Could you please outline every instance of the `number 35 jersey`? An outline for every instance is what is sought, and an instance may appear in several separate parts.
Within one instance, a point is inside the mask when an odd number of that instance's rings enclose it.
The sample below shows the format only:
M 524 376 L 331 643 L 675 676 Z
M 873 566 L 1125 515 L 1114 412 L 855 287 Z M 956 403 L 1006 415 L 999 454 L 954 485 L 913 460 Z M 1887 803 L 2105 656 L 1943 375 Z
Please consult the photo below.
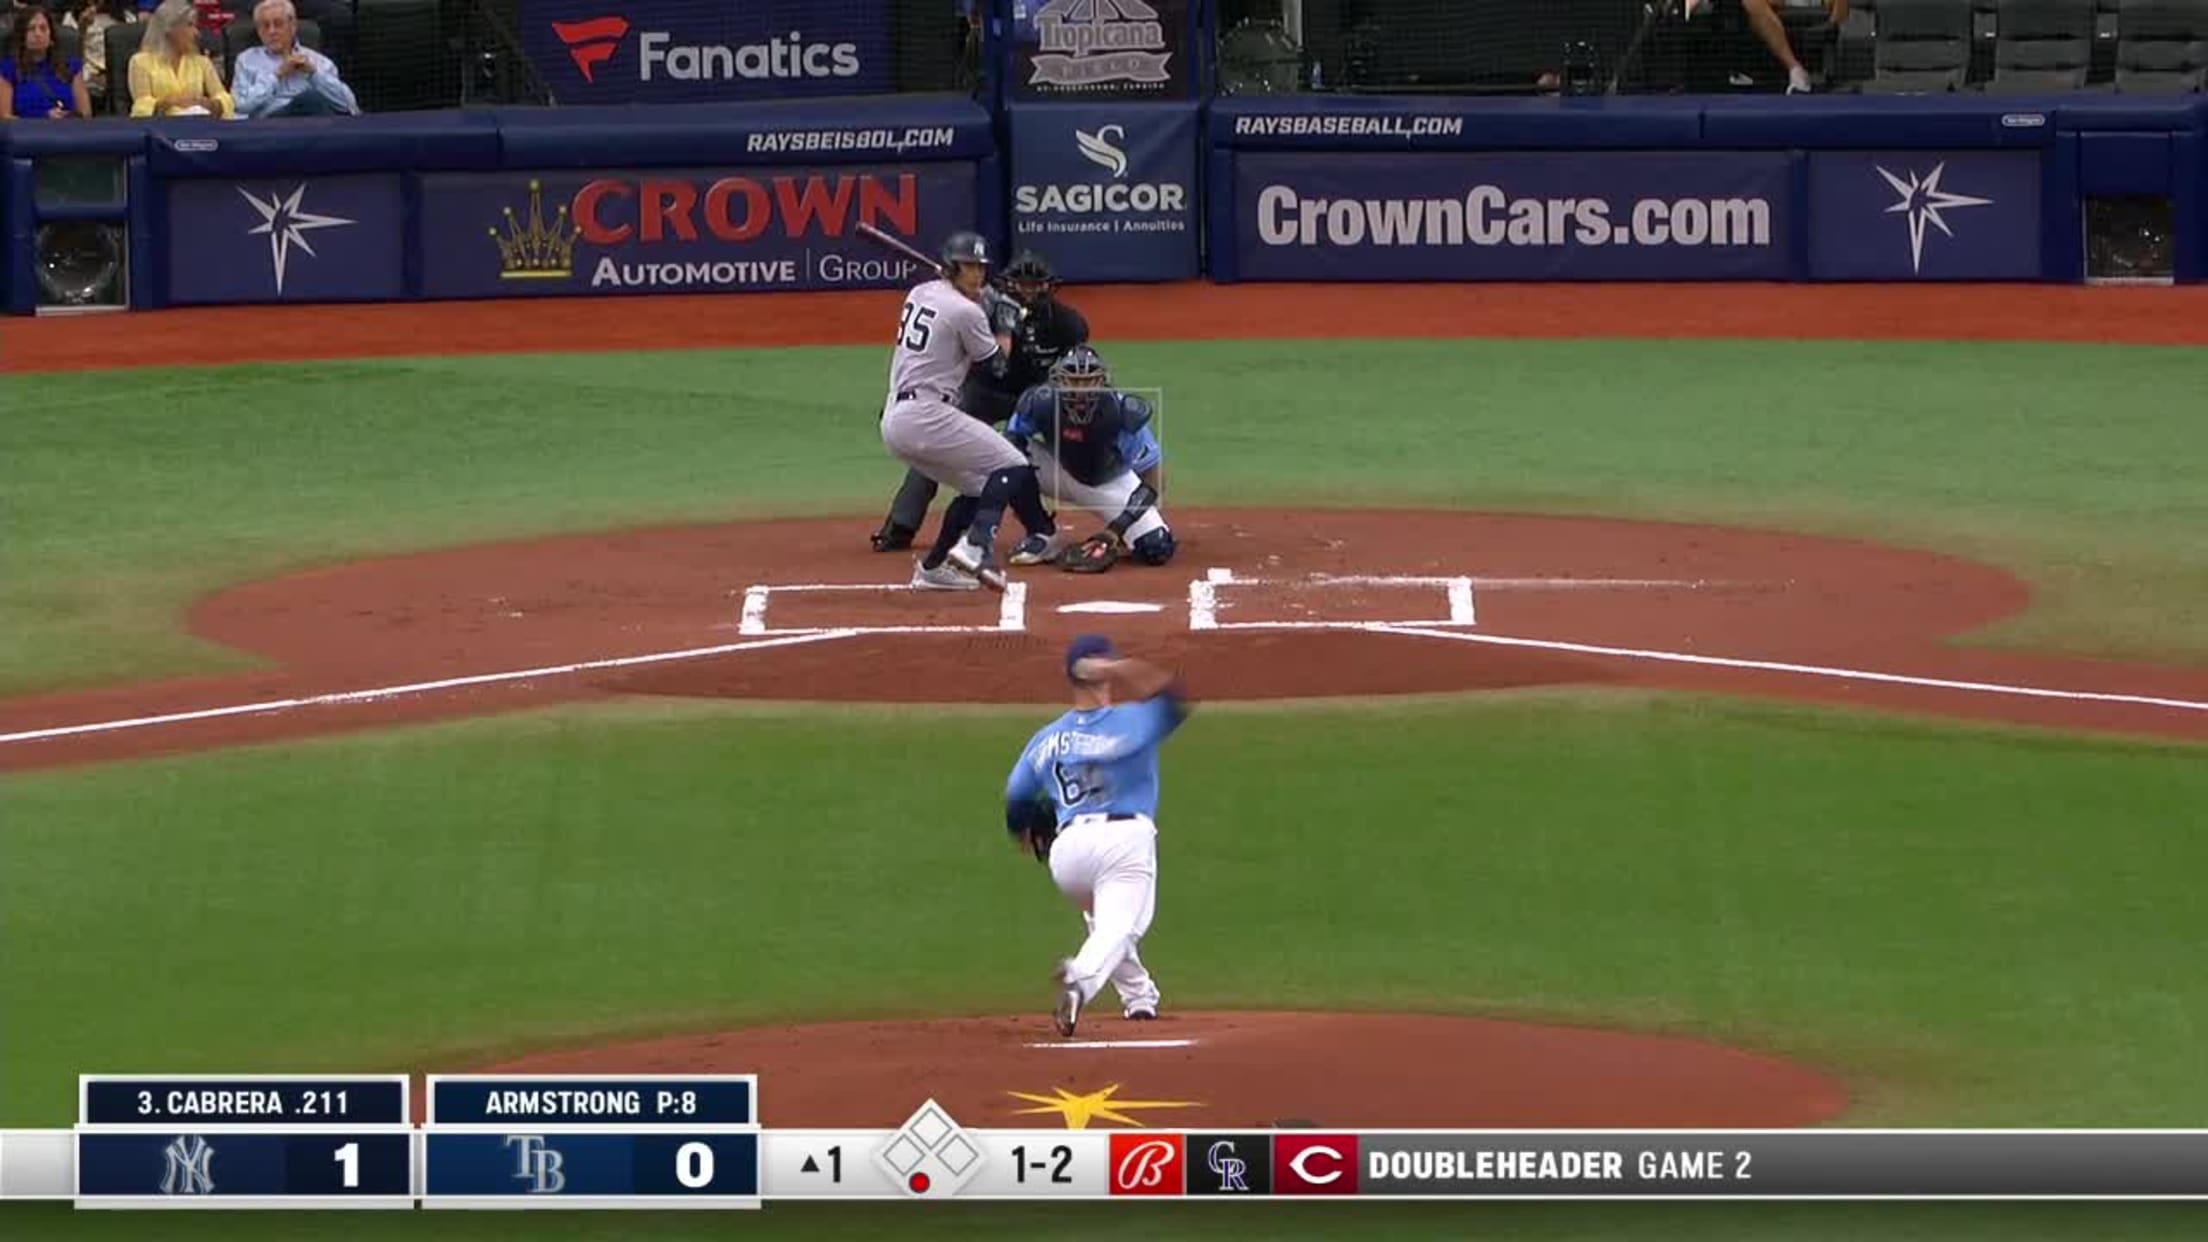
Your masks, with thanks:
M 1076 816 L 1091 814 L 1137 814 L 1156 818 L 1159 793 L 1158 747 L 1187 718 L 1187 707 L 1177 693 L 1170 691 L 1150 699 L 1097 709 L 1069 711 L 1033 735 L 1008 779 L 1006 801 L 1025 802 L 1047 798 L 1054 805 L 1060 825 Z
M 982 308 L 945 280 L 937 279 L 913 287 L 903 304 L 897 343 L 892 352 L 888 383 L 892 402 L 896 393 L 908 391 L 923 394 L 927 399 L 947 401 L 958 391 L 970 368 L 996 354 L 997 344 Z

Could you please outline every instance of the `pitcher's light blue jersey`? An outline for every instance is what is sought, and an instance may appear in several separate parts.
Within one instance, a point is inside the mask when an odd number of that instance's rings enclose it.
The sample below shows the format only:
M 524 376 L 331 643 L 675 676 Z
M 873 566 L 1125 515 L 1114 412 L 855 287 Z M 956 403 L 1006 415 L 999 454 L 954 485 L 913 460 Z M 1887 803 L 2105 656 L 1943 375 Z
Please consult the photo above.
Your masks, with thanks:
M 1012 771 L 1006 789 L 1006 802 L 1016 804 L 1047 799 L 1054 805 L 1059 825 L 1081 814 L 1138 814 L 1155 818 L 1159 794 L 1158 746 L 1185 720 L 1189 710 L 1175 688 L 1145 700 L 1095 709 L 1069 711 L 1033 735 Z

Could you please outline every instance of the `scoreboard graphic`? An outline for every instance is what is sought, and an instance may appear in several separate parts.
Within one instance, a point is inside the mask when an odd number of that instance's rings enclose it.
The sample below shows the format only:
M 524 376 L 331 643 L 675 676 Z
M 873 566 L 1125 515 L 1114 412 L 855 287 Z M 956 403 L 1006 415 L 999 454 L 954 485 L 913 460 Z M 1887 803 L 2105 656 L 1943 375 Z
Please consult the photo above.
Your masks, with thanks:
M 931 1098 L 892 1130 L 775 1129 L 760 1125 L 760 1083 L 755 1075 L 430 1076 L 418 1097 L 405 1075 L 267 1076 L 94 1075 L 81 1078 L 79 1120 L 73 1130 L 0 1132 L 0 1199 L 69 1199 L 82 1209 L 294 1208 L 377 1209 L 757 1209 L 776 1200 L 876 1199 L 1294 1200 L 1316 1198 L 1506 1199 L 2208 1199 L 2208 1130 L 1396 1130 L 1279 1128 L 1224 1131 L 969 1128 Z

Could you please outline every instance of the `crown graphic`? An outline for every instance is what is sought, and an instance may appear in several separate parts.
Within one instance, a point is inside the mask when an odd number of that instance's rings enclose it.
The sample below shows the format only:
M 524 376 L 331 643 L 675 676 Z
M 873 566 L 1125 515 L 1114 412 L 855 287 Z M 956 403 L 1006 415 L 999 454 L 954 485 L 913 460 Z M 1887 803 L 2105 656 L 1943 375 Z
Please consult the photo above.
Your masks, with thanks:
M 541 181 L 530 180 L 526 225 L 510 206 L 502 209 L 505 230 L 494 228 L 486 230 L 501 251 L 501 279 L 537 279 L 566 278 L 572 276 L 574 246 L 580 230 L 569 218 L 569 207 L 560 205 L 549 225 L 544 219 Z

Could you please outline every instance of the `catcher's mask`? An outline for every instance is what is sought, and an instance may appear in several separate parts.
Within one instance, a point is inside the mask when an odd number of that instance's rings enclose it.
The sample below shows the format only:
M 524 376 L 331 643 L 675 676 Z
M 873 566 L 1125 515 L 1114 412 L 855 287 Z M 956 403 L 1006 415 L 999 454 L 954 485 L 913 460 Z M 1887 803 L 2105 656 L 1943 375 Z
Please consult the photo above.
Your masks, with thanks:
M 1039 307 L 1051 299 L 1059 282 L 1046 258 L 1035 250 L 1021 250 L 1000 273 L 1000 284 L 1006 293 L 1029 308 Z
M 1097 399 L 1110 385 L 1110 375 L 1104 360 L 1093 348 L 1083 345 L 1069 350 L 1052 368 L 1051 381 L 1059 396 L 1060 408 L 1064 417 L 1075 423 L 1086 423 L 1093 413 Z

